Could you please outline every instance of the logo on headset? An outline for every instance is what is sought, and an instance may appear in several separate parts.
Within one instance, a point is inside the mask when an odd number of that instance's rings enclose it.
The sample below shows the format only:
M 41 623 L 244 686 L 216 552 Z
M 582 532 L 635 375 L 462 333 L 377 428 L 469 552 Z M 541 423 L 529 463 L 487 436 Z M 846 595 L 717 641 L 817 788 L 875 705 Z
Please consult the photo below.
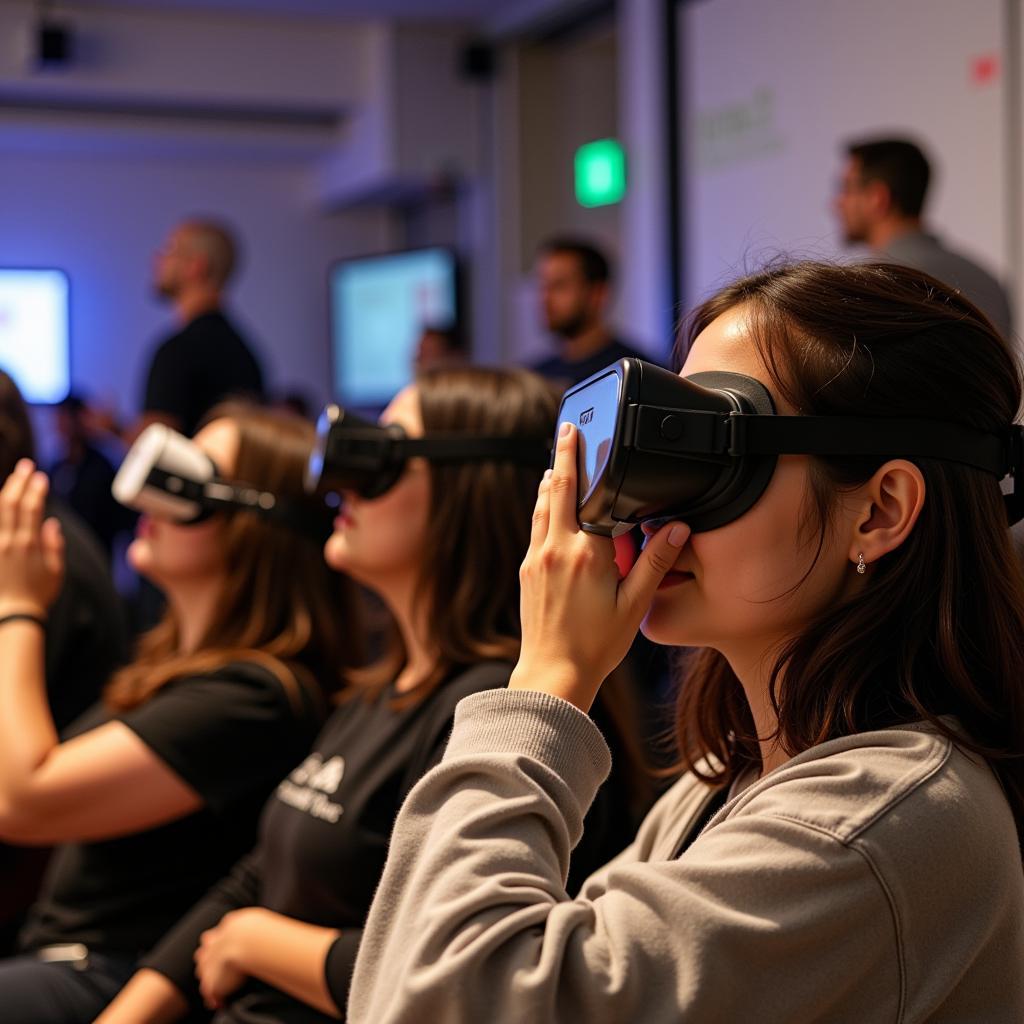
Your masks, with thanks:
M 594 417 L 594 407 L 590 407 L 582 412 L 579 417 L 579 425 L 582 427 L 591 423 Z

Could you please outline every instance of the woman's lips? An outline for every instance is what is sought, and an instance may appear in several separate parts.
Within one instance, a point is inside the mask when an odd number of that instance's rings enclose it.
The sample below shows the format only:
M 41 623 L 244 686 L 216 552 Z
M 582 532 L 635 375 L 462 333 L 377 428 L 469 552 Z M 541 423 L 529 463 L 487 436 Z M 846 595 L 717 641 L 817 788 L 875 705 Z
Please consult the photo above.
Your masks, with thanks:
M 136 525 L 135 534 L 136 538 L 144 539 L 153 535 L 153 523 L 147 516 L 143 515 L 138 520 Z
M 693 573 L 685 571 L 673 571 L 668 572 L 656 589 L 661 590 L 680 585 L 695 578 Z
M 333 525 L 335 530 L 337 530 L 353 526 L 353 519 L 347 512 L 341 512 L 334 520 Z

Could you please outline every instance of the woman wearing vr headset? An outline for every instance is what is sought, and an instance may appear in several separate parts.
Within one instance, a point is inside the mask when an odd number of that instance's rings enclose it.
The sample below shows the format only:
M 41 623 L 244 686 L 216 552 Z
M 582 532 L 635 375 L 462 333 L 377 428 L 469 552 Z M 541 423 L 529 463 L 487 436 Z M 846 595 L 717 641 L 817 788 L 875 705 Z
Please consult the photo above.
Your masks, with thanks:
M 684 520 L 650 524 L 644 554 L 621 583 L 611 564 L 610 541 L 578 527 L 577 441 L 599 417 L 620 418 L 613 387 L 609 407 L 579 398 L 580 413 L 560 428 L 553 473 L 541 486 L 523 575 L 523 651 L 508 688 L 463 700 L 442 762 L 411 792 L 399 815 L 353 977 L 348 1019 L 372 1024 L 541 1021 L 1007 1022 L 1024 1020 L 1024 878 L 1020 842 L 1024 827 L 1024 584 L 1006 524 L 1021 512 L 1020 373 L 1009 348 L 974 306 L 927 275 L 895 266 L 808 264 L 772 269 L 730 285 L 696 310 L 682 373 L 717 376 L 675 381 L 681 402 L 639 400 L 624 413 L 646 449 L 713 451 L 730 474 L 767 465 L 767 477 L 714 528 L 693 532 Z M 570 897 L 562 883 L 581 819 L 608 769 L 608 751 L 586 714 L 604 677 L 642 624 L 649 638 L 701 649 L 678 692 L 677 735 L 684 774 L 648 816 L 633 844 Z M 666 509 L 704 473 L 713 456 L 678 457 L 660 482 Z M 711 414 L 731 393 L 752 397 L 733 414 Z M 654 492 L 626 472 L 614 494 Z M 1004 504 L 999 478 L 1013 471 L 1016 498 Z M 701 516 L 715 511 L 710 489 Z
M 320 532 L 312 538 L 248 512 L 226 510 L 188 526 L 153 511 L 144 515 L 128 556 L 137 570 L 162 588 L 169 602 L 166 617 L 141 643 L 135 660 L 112 676 L 101 702 L 58 736 L 45 702 L 42 655 L 47 615 L 63 572 L 63 542 L 56 520 L 42 521 L 47 479 L 23 459 L 0 492 L 0 835 L 18 843 L 57 845 L 41 897 L 22 936 L 23 955 L 0 963 L 0 1015 L 6 1024 L 90 1022 L 130 976 L 138 959 L 254 841 L 258 812 L 273 787 L 304 756 L 361 641 L 351 624 L 355 595 L 351 584 L 325 567 L 320 550 L 328 513 L 320 508 Z M 305 503 L 303 477 L 312 431 L 306 423 L 243 407 L 223 407 L 191 442 L 175 434 L 173 444 L 223 476 Z
M 506 685 L 519 650 L 519 567 L 528 545 L 530 515 L 553 435 L 558 400 L 545 381 L 531 373 L 465 367 L 433 370 L 395 397 L 375 426 L 336 409 L 313 474 L 343 494 L 342 510 L 324 550 L 327 562 L 373 591 L 389 610 L 395 629 L 379 657 L 333 714 L 304 763 L 292 773 L 265 807 L 258 846 L 157 947 L 101 1020 L 105 1024 L 177 1020 L 190 1009 L 215 1008 L 218 1024 L 250 1024 L 267 1021 L 308 1024 L 334 1019 L 342 1012 L 364 918 L 381 873 L 393 820 L 404 795 L 441 756 L 456 703 L 466 695 Z

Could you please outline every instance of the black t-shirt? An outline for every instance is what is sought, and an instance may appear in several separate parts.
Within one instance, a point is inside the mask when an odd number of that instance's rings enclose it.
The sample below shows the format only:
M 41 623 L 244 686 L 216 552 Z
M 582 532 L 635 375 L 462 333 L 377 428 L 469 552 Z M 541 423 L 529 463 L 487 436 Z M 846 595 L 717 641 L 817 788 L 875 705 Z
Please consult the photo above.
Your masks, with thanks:
M 234 662 L 208 675 L 171 681 L 141 706 L 116 715 L 205 800 L 203 809 L 175 821 L 129 836 L 96 842 L 67 844 L 57 849 L 41 895 L 22 934 L 22 948 L 31 949 L 54 943 L 80 942 L 95 950 L 131 956 L 145 952 L 254 842 L 259 813 L 271 789 L 302 759 L 322 721 L 314 699 L 303 693 L 291 693 L 272 673 L 254 664 Z M 66 731 L 65 738 L 83 734 L 114 717 L 100 704 L 85 714 Z
M 65 572 L 61 590 L 49 613 L 45 641 L 45 672 L 48 700 L 56 729 L 62 730 L 97 701 L 108 678 L 127 658 L 128 648 L 126 624 L 121 601 L 113 585 L 108 564 L 87 526 L 58 501 L 50 500 L 46 512 L 60 521 L 65 542 Z M 0 844 L 0 954 L 10 955 L 22 917 L 35 898 L 45 859 L 45 850 Z
M 576 384 L 620 359 L 633 357 L 648 359 L 644 354 L 617 339 L 612 338 L 604 348 L 581 360 L 573 362 L 567 361 L 559 355 L 548 358 L 534 365 L 531 369 L 542 376 L 566 388 Z
M 328 956 L 326 981 L 336 1004 L 343 1009 L 364 921 L 385 863 L 390 834 L 399 807 L 412 786 L 441 758 L 458 701 L 471 693 L 507 685 L 512 667 L 508 662 L 485 662 L 459 672 L 415 705 L 394 709 L 391 689 L 373 701 L 353 698 L 334 711 L 307 757 L 277 788 L 261 818 L 259 845 L 169 933 L 142 964 L 167 975 L 195 1006 L 200 1005 L 193 958 L 201 932 L 214 926 L 229 910 L 258 905 L 306 923 L 342 930 Z M 323 1024 L 333 1018 L 252 978 L 214 1020 L 219 1024 Z
M 230 397 L 263 398 L 262 372 L 254 356 L 238 332 L 220 311 L 214 311 L 200 316 L 162 343 L 155 354 L 147 378 L 143 411 L 169 413 L 179 421 L 182 432 L 191 436 L 204 415 L 221 400 Z

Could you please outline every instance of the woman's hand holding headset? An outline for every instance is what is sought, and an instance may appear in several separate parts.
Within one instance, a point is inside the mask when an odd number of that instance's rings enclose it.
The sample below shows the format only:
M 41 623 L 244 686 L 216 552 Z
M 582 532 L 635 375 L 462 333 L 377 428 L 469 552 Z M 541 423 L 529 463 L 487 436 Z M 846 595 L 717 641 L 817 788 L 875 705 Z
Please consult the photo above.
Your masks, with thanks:
M 64 541 L 59 522 L 54 518 L 43 520 L 49 483 L 45 474 L 36 471 L 33 462 L 22 459 L 0 489 L 0 616 L 15 614 L 34 615 L 44 619 L 61 589 L 64 571 Z
M 522 643 L 520 658 L 508 688 L 548 692 L 588 711 L 605 677 L 624 659 L 662 579 L 673 566 L 691 531 L 684 523 L 669 523 L 650 538 L 627 577 L 619 579 L 611 539 L 582 532 L 577 521 L 577 431 L 570 422 L 560 425 L 553 468 L 541 483 L 533 518 L 530 546 L 520 571 L 521 589 Z

